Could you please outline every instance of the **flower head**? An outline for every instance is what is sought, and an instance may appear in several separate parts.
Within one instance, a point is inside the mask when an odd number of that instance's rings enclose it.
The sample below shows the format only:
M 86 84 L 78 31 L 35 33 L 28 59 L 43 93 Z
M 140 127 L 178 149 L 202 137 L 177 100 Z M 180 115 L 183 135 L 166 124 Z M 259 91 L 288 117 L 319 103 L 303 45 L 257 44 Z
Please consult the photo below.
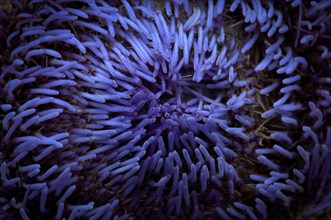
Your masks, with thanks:
M 265 219 L 277 212 L 290 210 L 288 215 L 308 217 L 325 213 L 330 208 L 331 146 L 331 129 L 329 121 L 331 111 L 329 50 L 330 28 L 329 1 L 313 2 L 297 0 L 278 4 L 273 1 L 181 1 L 143 1 L 45 0 L 32 0 L 25 4 L 14 0 L 11 10 L 0 12 L 0 19 L 9 21 L 1 26 L 2 37 L 0 58 L 2 67 L 0 75 L 0 165 L 1 182 L 0 193 L 0 217 L 7 219 L 20 217 L 25 220 L 50 217 L 57 219 L 166 219 L 170 218 L 191 219 L 209 218 L 236 219 Z M 309 197 L 309 204 L 303 204 L 302 197 Z

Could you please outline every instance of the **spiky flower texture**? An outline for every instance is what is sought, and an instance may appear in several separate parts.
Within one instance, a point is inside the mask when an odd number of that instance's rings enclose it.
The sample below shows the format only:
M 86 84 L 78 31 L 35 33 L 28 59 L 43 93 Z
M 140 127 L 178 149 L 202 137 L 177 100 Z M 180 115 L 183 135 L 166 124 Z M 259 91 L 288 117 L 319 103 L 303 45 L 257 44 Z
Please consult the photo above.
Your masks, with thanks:
M 330 217 L 331 197 L 331 105 L 330 86 L 331 4 L 330 0 L 314 1 L 297 0 L 291 1 L 230 0 L 204 1 L 172 0 L 167 1 L 135 0 L 130 1 L 82 0 L 39 0 L 15 1 L 0 13 L 0 67 L 0 219 L 7 219 L 199 219 L 246 219 Z

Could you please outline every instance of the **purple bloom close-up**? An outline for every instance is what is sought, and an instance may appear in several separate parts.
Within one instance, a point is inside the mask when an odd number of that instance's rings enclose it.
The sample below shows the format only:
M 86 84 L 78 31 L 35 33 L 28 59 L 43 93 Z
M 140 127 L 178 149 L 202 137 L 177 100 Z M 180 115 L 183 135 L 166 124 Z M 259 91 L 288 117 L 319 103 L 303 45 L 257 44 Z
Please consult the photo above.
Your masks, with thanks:
M 177 0 L 27 0 L 0 1 L 0 219 L 12 220 L 21 219 L 89 219 L 94 220 L 131 219 L 331 219 L 331 0 L 290 0 L 284 1 L 266 0 L 217 0 L 199 1 Z

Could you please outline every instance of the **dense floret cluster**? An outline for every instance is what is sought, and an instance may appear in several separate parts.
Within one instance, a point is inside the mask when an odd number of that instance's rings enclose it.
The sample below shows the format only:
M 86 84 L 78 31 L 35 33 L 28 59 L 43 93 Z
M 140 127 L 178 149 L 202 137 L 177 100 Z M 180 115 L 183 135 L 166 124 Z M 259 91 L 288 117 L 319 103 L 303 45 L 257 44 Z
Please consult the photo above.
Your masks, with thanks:
M 177 0 L 157 1 L 147 0 L 117 1 L 95 0 L 16 0 L 4 10 L 0 11 L 0 219 L 180 219 L 265 219 L 278 216 L 293 218 L 324 217 L 329 215 L 331 204 L 331 51 L 331 1 L 218 0 L 199 1 Z

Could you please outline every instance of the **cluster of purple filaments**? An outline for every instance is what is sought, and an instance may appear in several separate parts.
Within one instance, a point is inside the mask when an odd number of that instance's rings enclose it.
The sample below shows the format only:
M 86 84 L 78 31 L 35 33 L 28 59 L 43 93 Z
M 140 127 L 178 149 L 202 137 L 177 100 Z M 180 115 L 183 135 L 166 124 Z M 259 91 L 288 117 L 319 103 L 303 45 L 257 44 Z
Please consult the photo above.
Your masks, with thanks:
M 324 217 L 330 215 L 331 201 L 331 46 L 331 0 L 314 1 L 296 0 L 290 1 L 232 0 L 204 1 L 170 0 L 165 1 L 137 0 L 108 1 L 104 0 L 37 0 L 23 1 L 15 0 L 8 10 L 0 11 L 0 189 L 0 219 L 121 219 L 265 219 L 273 217 L 306 218 L 314 216 Z

